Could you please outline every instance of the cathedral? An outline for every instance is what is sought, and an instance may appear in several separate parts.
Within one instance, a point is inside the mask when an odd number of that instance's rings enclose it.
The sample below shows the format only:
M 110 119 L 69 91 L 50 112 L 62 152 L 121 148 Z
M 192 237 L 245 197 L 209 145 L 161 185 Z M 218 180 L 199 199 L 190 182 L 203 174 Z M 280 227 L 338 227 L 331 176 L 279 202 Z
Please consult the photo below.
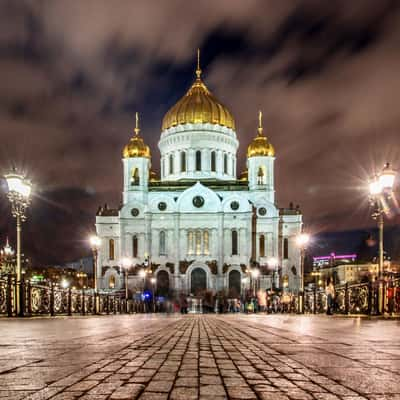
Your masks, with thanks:
M 202 79 L 200 65 L 198 61 L 195 79 L 188 91 L 164 116 L 158 145 L 161 157 L 159 177 L 152 169 L 151 149 L 145 144 L 140 132 L 138 114 L 134 132 L 122 153 L 123 175 L 123 189 L 122 202 L 119 208 L 99 207 L 96 218 L 96 231 L 101 240 L 97 261 L 97 287 L 102 290 L 123 289 L 127 278 L 130 293 L 139 293 L 150 281 L 158 294 L 173 296 L 180 293 L 200 295 L 206 291 L 216 292 L 223 291 L 237 297 L 246 290 L 278 288 L 297 293 L 301 284 L 301 253 L 296 244 L 296 237 L 302 230 L 302 216 L 298 207 L 278 208 L 275 202 L 274 176 L 275 150 L 264 132 L 260 111 L 257 131 L 247 150 L 247 168 L 237 177 L 237 153 L 239 145 L 233 115 L 211 92 Z M 130 259 L 130 267 L 123 266 L 122 259 Z

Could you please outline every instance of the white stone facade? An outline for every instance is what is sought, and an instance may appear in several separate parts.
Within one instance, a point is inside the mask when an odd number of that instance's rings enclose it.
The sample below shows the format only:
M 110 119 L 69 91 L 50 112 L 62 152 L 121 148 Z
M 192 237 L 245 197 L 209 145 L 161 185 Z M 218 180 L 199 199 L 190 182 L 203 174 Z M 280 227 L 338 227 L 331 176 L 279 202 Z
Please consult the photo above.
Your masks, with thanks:
M 206 124 L 185 124 L 162 131 L 159 146 L 161 157 L 161 177 L 157 181 L 149 180 L 150 159 L 143 157 L 123 158 L 124 183 L 122 207 L 117 210 L 100 208 L 96 218 L 96 230 L 102 241 L 97 264 L 98 287 L 120 289 L 124 284 L 124 276 L 121 264 L 122 257 L 131 257 L 134 267 L 128 276 L 129 288 L 133 291 L 143 288 L 144 280 L 137 272 L 145 266 L 151 266 L 152 274 L 159 281 L 167 279 L 170 292 L 196 293 L 203 288 L 214 292 L 231 290 L 242 291 L 251 284 L 242 280 L 249 275 L 246 269 L 257 267 L 262 271 L 256 285 L 265 289 L 271 287 L 273 279 L 279 286 L 284 281 L 288 283 L 288 291 L 297 292 L 300 284 L 300 251 L 295 245 L 295 237 L 301 232 L 302 217 L 298 209 L 280 209 L 275 205 L 274 171 L 275 158 L 270 156 L 252 157 L 247 160 L 248 180 L 237 180 L 236 155 L 239 144 L 234 131 L 220 125 Z M 273 257 L 279 260 L 275 272 L 269 268 L 268 261 Z

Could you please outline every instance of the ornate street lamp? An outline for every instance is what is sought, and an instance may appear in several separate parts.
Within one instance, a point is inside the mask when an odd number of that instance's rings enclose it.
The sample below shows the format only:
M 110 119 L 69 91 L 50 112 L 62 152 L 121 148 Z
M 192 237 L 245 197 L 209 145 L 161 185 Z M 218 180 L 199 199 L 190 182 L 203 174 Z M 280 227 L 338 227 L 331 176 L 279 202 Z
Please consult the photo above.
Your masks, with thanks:
M 154 277 L 153 276 L 150 280 L 152 285 L 153 303 L 153 311 L 155 314 L 155 285 L 157 281 L 158 280 Z
M 371 180 L 369 185 L 370 199 L 371 204 L 373 207 L 372 217 L 378 221 L 379 237 L 379 253 L 378 276 L 380 281 L 383 276 L 384 254 L 384 244 L 383 240 L 384 222 L 384 215 L 389 213 L 388 199 L 389 201 L 393 194 L 393 190 L 396 176 L 396 172 L 390 168 L 390 164 L 386 163 L 382 171 Z M 383 306 L 381 303 L 382 293 L 382 289 L 380 286 L 378 298 L 379 312 L 383 310 Z
M 299 300 L 299 311 L 300 313 L 304 313 L 304 264 L 305 252 L 307 247 L 310 240 L 310 235 L 304 232 L 301 232 L 296 238 L 296 244 L 300 250 L 300 277 Z
M 381 173 L 374 177 L 371 181 L 369 187 L 371 204 L 374 208 L 372 217 L 378 221 L 379 235 L 379 278 L 382 278 L 383 272 L 384 252 L 383 239 L 384 219 L 384 215 L 389 212 L 388 201 L 392 197 L 396 174 L 394 170 L 391 169 L 389 163 L 386 163 Z
M 124 257 L 122 260 L 122 265 L 124 269 L 125 281 L 125 295 L 126 309 L 126 313 L 128 313 L 128 270 L 132 267 L 133 263 L 131 258 L 127 257 Z
M 89 238 L 89 242 L 93 253 L 93 257 L 94 261 L 93 264 L 94 272 L 93 277 L 94 275 L 94 290 L 96 293 L 98 288 L 97 277 L 98 257 L 98 252 L 101 246 L 101 240 L 98 236 L 94 235 L 93 235 Z
M 94 271 L 93 275 L 94 283 L 93 287 L 94 287 L 94 312 L 96 315 L 98 308 L 98 297 L 97 299 L 98 283 L 97 273 L 98 265 L 98 253 L 101 246 L 101 240 L 98 236 L 94 235 L 90 236 L 89 241 L 93 254 L 93 267 Z
M 259 269 L 255 268 L 253 268 L 250 272 L 253 282 L 253 297 L 257 296 L 256 295 L 256 283 L 258 279 L 260 273 Z
M 279 287 L 279 279 L 278 268 L 279 262 L 278 258 L 274 257 L 270 257 L 267 261 L 267 263 L 268 267 L 272 269 L 273 275 L 272 289 Z
M 5 176 L 8 187 L 8 198 L 11 204 L 11 212 L 13 217 L 16 218 L 17 238 L 17 255 L 16 278 L 17 282 L 16 301 L 17 316 L 23 316 L 23 301 L 21 279 L 21 225 L 26 219 L 26 211 L 30 203 L 30 198 L 32 186 L 30 181 L 26 179 L 23 175 L 19 175 L 15 171 Z

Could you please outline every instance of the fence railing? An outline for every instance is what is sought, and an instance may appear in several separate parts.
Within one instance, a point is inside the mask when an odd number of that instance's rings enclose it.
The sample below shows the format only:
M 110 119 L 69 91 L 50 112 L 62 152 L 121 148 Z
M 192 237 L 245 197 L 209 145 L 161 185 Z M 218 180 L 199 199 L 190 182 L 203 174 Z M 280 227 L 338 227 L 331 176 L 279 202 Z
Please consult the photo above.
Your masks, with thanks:
M 335 288 L 335 294 L 333 298 L 332 312 L 344 314 L 366 314 L 370 315 L 386 313 L 392 314 L 400 312 L 400 279 L 391 279 L 389 280 L 384 279 L 371 282 L 353 284 L 337 285 Z M 327 297 L 325 291 L 316 288 L 304 291 L 304 311 L 310 313 L 323 313 L 327 311 Z
M 96 293 L 91 289 L 87 289 L 77 290 L 70 288 L 65 289 L 51 283 L 47 285 L 43 284 L 35 284 L 22 279 L 21 282 L 16 282 L 15 276 L 9 275 L 0 279 L 0 315 L 5 315 L 11 317 L 15 316 L 56 315 L 67 315 L 78 314 L 82 315 L 91 314 L 100 314 L 120 313 L 127 310 L 125 300 L 120 294 L 110 293 Z M 17 299 L 19 299 L 20 307 L 17 307 Z M 19 296 L 16 295 L 19 290 Z

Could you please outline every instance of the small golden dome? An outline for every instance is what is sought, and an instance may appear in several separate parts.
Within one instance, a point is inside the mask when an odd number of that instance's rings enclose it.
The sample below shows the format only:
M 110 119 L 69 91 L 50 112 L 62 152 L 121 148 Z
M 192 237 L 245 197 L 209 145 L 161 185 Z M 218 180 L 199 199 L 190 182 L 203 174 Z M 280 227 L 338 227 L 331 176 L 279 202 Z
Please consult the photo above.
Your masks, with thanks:
M 138 113 L 136 113 L 136 125 L 134 130 L 135 134 L 130 140 L 128 144 L 124 147 L 123 152 L 123 157 L 125 158 L 142 157 L 151 158 L 150 148 L 144 142 L 142 138 L 139 134 L 140 131 L 139 126 L 139 122 Z
M 154 182 L 159 181 L 158 177 L 155 171 L 151 170 L 149 172 L 149 180 L 150 182 Z
M 196 71 L 196 79 L 184 97 L 179 100 L 165 115 L 163 119 L 162 126 L 163 131 L 171 127 L 191 123 L 207 123 L 221 125 L 234 130 L 235 126 L 234 118 L 227 108 L 218 101 L 212 94 L 201 79 L 201 72 L 199 60 L 199 51 L 198 53 L 198 63 Z
M 260 156 L 275 156 L 275 150 L 271 143 L 270 144 L 267 138 L 263 133 L 262 120 L 262 114 L 260 110 L 259 115 L 259 122 L 258 133 L 251 143 L 248 147 L 247 152 L 247 158 L 253 157 Z
M 242 181 L 247 181 L 248 179 L 248 169 L 245 169 L 240 175 L 239 180 Z

